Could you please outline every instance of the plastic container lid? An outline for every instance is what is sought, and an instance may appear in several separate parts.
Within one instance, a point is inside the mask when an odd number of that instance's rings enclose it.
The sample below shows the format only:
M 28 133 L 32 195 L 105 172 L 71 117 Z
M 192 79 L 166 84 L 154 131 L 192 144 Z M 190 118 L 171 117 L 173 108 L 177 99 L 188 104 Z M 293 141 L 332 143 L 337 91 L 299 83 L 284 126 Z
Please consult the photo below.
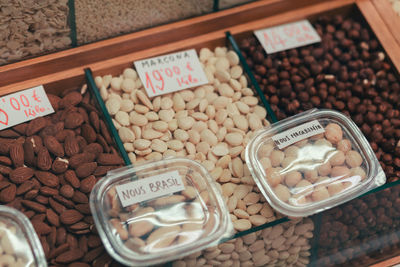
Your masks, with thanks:
M 296 217 L 307 216 L 338 205 L 348 201 L 368 191 L 385 183 L 386 177 L 370 145 L 356 124 L 343 114 L 332 110 L 318 110 L 314 109 L 286 119 L 258 131 L 248 145 L 245 153 L 247 165 L 258 187 L 273 208 L 286 215 Z
M 90 198 L 90 205 L 99 234 L 109 254 L 123 264 L 139 266 L 155 264 L 172 260 L 195 252 L 217 242 L 222 238 L 232 233 L 232 226 L 228 211 L 216 186 L 206 169 L 197 162 L 182 158 L 171 158 L 136 166 L 130 166 L 111 171 L 94 186 Z
M 0 208 L 0 248 L 2 252 L 0 259 L 0 265 L 3 266 L 47 266 L 47 264 L 43 249 L 34 229 L 28 218 L 22 213 L 15 209 L 10 207 L 1 205 Z

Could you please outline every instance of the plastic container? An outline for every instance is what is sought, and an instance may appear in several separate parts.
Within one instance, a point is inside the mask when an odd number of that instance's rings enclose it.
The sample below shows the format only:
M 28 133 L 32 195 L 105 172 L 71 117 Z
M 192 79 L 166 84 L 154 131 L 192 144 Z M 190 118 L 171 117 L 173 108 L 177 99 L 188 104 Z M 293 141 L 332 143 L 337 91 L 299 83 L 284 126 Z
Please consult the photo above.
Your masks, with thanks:
M 130 166 L 111 171 L 94 186 L 90 198 L 90 205 L 97 228 L 104 245 L 110 255 L 121 263 L 131 266 L 146 266 L 169 261 L 198 251 L 221 240 L 221 238 L 231 235 L 233 229 L 227 208 L 215 184 L 206 169 L 197 162 L 182 158 L 170 158 L 137 166 Z
M 386 177 L 370 145 L 356 124 L 343 114 L 332 110 L 318 110 L 314 109 L 283 120 L 257 132 L 247 146 L 245 155 L 247 164 L 259 189 L 274 209 L 288 216 L 299 217 L 307 216 L 333 207 L 350 200 L 368 191 L 385 183 Z
M 0 266 L 32 266 L 44 267 L 48 265 L 39 239 L 32 225 L 29 220 L 24 214 L 13 208 L 2 205 L 0 207 L 0 249 L 2 252 L 0 256 Z

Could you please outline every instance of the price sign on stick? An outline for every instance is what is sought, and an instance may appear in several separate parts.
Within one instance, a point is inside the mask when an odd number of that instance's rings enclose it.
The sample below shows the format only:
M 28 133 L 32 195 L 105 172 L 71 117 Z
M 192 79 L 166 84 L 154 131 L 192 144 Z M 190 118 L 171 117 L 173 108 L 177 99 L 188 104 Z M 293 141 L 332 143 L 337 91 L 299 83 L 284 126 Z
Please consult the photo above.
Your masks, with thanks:
M 36 87 L 28 89 L 12 94 L 0 97 L 0 130 L 2 130 L 36 118 L 50 114 L 54 112 L 54 110 L 50 103 L 42 85 Z
M 278 26 L 255 31 L 254 33 L 267 53 L 269 54 L 286 50 L 298 47 L 307 45 L 321 41 L 320 37 L 308 20 L 302 20 L 295 22 L 286 24 Z
M 158 95 L 167 94 L 172 92 L 194 87 L 208 83 L 206 76 L 200 63 L 195 49 L 183 51 L 138 61 L 134 62 L 135 67 L 142 82 L 149 97 L 153 97 Z

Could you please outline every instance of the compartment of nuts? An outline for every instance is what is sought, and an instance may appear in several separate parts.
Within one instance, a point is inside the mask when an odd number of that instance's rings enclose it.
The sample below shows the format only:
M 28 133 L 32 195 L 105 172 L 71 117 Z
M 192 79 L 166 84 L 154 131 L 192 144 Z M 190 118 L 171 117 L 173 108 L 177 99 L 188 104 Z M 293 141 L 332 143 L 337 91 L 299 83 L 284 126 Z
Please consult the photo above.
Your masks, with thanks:
M 386 177 L 372 149 L 359 129 L 349 118 L 338 112 L 330 110 L 312 110 L 284 120 L 268 128 L 259 131 L 251 141 L 246 149 L 246 161 L 253 176 L 261 191 L 275 209 L 284 214 L 295 217 L 306 216 L 332 207 L 356 197 L 369 190 L 385 183 Z
M 31 266 L 29 267 L 38 266 L 47 266 L 47 265 L 44 253 L 38 237 L 31 223 L 25 215 L 15 209 L 5 206 L 0 206 L 0 266 L 9 266 L 18 267 Z
M 125 265 L 145 266 L 165 262 L 200 250 L 224 237 L 231 235 L 233 229 L 228 211 L 214 181 L 205 168 L 195 161 L 182 158 L 169 158 L 159 161 L 151 162 L 133 167 L 131 166 L 108 172 L 106 177 L 96 184 L 91 194 L 90 205 L 97 228 L 104 244 L 110 255 Z

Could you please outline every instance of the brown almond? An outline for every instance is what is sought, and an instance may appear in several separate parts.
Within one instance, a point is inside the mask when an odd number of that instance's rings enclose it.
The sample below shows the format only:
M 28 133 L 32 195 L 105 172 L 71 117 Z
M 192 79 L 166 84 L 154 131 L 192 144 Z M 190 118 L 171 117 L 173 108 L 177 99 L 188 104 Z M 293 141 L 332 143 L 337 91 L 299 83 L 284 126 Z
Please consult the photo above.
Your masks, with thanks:
M 18 195 L 21 195 L 27 192 L 33 188 L 34 184 L 32 181 L 29 180 L 24 182 L 17 188 L 16 194 Z
M 51 167 L 54 173 L 59 174 L 64 173 L 68 168 L 69 164 L 68 160 L 59 158 L 56 158 L 53 162 L 52 167 Z
M 70 136 L 75 136 L 75 132 L 73 130 L 69 129 L 65 129 L 55 134 L 55 137 L 59 142 L 64 143 L 67 137 Z
M 8 129 L 0 131 L 0 137 L 11 138 L 16 138 L 20 137 L 20 134 L 12 129 Z
M 50 187 L 57 187 L 59 183 L 59 178 L 55 175 L 49 172 L 41 171 L 35 171 L 34 175 L 41 183 Z
M 106 175 L 108 171 L 118 168 L 118 166 L 98 166 L 93 174 L 94 175 L 97 177 Z
M 34 170 L 28 167 L 19 167 L 11 171 L 9 177 L 11 181 L 17 184 L 20 184 L 30 179 L 34 174 Z
M 109 131 L 105 123 L 101 120 L 100 121 L 100 130 L 101 134 L 104 138 L 106 142 L 110 145 L 114 144 L 113 143 L 113 140 Z
M 65 197 L 68 198 L 69 198 L 73 197 L 74 193 L 74 190 L 72 186 L 67 184 L 65 185 L 63 185 L 60 189 L 60 194 Z
M 53 199 L 51 198 L 49 198 L 49 204 L 51 208 L 59 214 L 60 214 L 66 210 L 66 207 L 61 204 Z
M 83 97 L 82 96 L 78 91 L 73 91 L 68 93 L 60 100 L 59 105 L 60 108 L 65 108 L 71 106 L 75 106 L 81 102 Z
M 99 247 L 91 250 L 87 253 L 86 253 L 83 259 L 84 262 L 91 262 L 100 256 L 104 251 L 104 247 L 102 246 Z
M 33 144 L 31 141 L 31 138 L 27 138 L 24 143 L 23 145 L 24 153 L 24 158 L 25 164 L 32 167 L 36 165 L 36 160 L 35 153 L 34 149 Z
M 11 183 L 7 181 L 0 181 L 0 190 L 1 190 L 11 185 Z
M 26 193 L 24 193 L 26 194 L 22 197 L 27 200 L 34 199 L 37 195 L 38 197 L 39 190 L 37 189 L 34 189 L 30 190 Z
M 50 251 L 49 258 L 50 259 L 52 259 L 65 252 L 69 250 L 69 245 L 68 243 L 64 243 L 58 246 L 59 247 L 54 248 Z M 63 227 L 62 229 L 64 229 Z M 58 231 L 57 232 L 58 234 Z
M 10 146 L 10 152 L 9 150 L 10 157 L 15 167 L 22 167 L 24 164 L 24 152 L 23 145 L 19 143 L 15 143 Z
M 90 207 L 88 203 L 84 204 L 79 204 L 75 205 L 76 210 L 77 210 L 83 214 L 87 215 L 91 214 L 91 212 Z M 87 218 L 86 216 L 85 219 Z
M 9 176 L 10 172 L 11 174 L 12 169 L 10 167 L 6 166 L 4 166 L 0 165 L 0 174 L 2 174 L 8 176 Z
M 47 136 L 45 137 L 44 138 L 44 144 L 49 151 L 51 153 L 57 157 L 63 157 L 64 155 L 64 149 L 60 142 L 53 136 Z
M 13 163 L 12 162 L 10 158 L 5 156 L 0 156 L 0 164 L 6 165 L 9 166 Z
M 22 200 L 21 202 L 24 206 L 37 212 L 42 213 L 46 212 L 46 207 L 43 205 L 33 201 L 27 200 Z
M 36 166 L 41 170 L 46 171 L 50 170 L 50 169 L 52 165 L 52 159 L 48 150 L 46 147 L 42 147 L 39 151 L 37 155 L 37 161 Z
M 48 222 L 53 225 L 57 227 L 59 227 L 59 221 L 60 223 L 59 216 L 51 209 L 47 209 L 46 212 L 46 217 Z
M 69 200 L 64 197 L 60 195 L 54 195 L 53 198 L 54 199 L 63 205 L 68 208 L 72 208 L 74 207 L 74 203 L 70 200 Z
M 77 177 L 74 171 L 72 170 L 67 170 L 64 175 L 64 179 L 69 183 L 70 183 L 72 187 L 77 188 L 81 187 L 80 186 L 80 181 Z
M 103 149 L 102 145 L 101 145 L 98 143 L 92 143 L 88 145 L 87 145 L 84 150 L 83 152 L 91 153 L 95 155 L 96 155 L 96 157 L 101 153 L 103 153 Z
M 57 189 L 51 187 L 45 186 L 41 186 L 39 190 L 42 195 L 47 196 L 53 196 L 58 194 L 59 193 Z
M 1 139 L 0 137 L 0 154 L 7 155 L 9 154 L 10 146 L 13 144 L 7 139 Z
M 89 224 L 83 221 L 80 221 L 80 222 L 73 224 L 68 227 L 68 229 L 75 231 L 84 230 L 84 229 L 88 229 L 90 226 Z
M 48 100 L 49 98 L 50 103 L 55 111 L 58 111 L 59 107 L 59 103 L 61 100 L 61 98 L 55 95 L 51 94 L 47 94 Z
M 38 235 L 45 235 L 50 233 L 51 231 L 51 227 L 42 221 L 38 220 L 31 220 L 32 224 L 35 230 Z
M 75 136 L 66 136 L 64 144 L 65 154 L 70 157 L 74 155 L 79 153 L 79 146 Z
M 76 154 L 69 159 L 69 164 L 74 170 L 82 164 L 85 163 L 93 162 L 94 161 L 96 157 L 94 154 L 88 153 L 79 153 L 81 154 Z
M 70 225 L 78 222 L 83 219 L 84 216 L 79 212 L 76 210 L 71 209 L 69 210 L 65 210 L 60 216 L 60 221 L 64 224 Z
M 60 245 L 66 243 L 66 239 L 67 235 L 66 230 L 64 227 L 61 227 L 57 228 L 57 233 L 56 244 Z M 68 245 L 69 247 L 69 244 Z
M 4 189 L 0 192 L 0 202 L 4 203 L 8 203 L 13 201 L 15 199 L 16 195 L 16 185 L 14 184 L 10 184 L 9 186 Z
M 76 249 L 72 249 L 68 251 L 63 253 L 56 257 L 56 262 L 61 264 L 65 264 L 73 262 L 78 260 L 84 256 L 84 252 L 81 249 L 77 248 Z
M 39 240 L 40 239 L 41 246 L 42 246 L 45 257 L 48 257 L 50 251 L 50 247 L 45 236 L 40 236 Z
M 57 232 L 57 228 L 55 226 L 51 226 L 51 231 L 49 235 L 48 236 L 47 240 L 49 244 L 50 248 L 54 248 L 56 243 Z
M 42 195 L 38 195 L 35 199 L 35 201 L 39 203 L 44 205 L 48 205 L 49 201 L 49 197 L 47 197 Z
M 89 124 L 86 123 L 81 126 L 81 131 L 82 129 L 81 135 L 84 137 L 88 144 L 90 144 L 96 141 L 96 137 L 97 135 L 95 131 Z
M 104 151 L 104 152 L 109 153 L 110 151 L 110 147 L 104 138 L 105 137 L 103 137 L 99 134 L 97 134 L 97 139 L 96 139 L 99 144 L 103 147 Z
M 43 143 L 43 141 L 41 137 L 37 135 L 33 135 L 35 136 L 28 137 L 27 140 L 28 140 L 32 143 L 34 150 L 35 153 L 38 153 L 43 146 L 44 148 Z
M 102 242 L 99 236 L 97 235 L 89 235 L 88 240 L 88 247 L 93 248 L 97 247 L 103 244 L 102 243 Z
M 76 112 L 72 112 L 66 116 L 65 123 L 65 128 L 68 129 L 74 129 L 80 127 L 84 121 L 83 117 L 80 113 Z
M 33 135 L 37 133 L 44 128 L 47 124 L 46 119 L 42 117 L 39 117 L 29 122 L 26 129 L 26 135 L 29 136 Z
M 103 165 L 119 165 L 123 164 L 123 160 L 122 159 L 119 155 L 115 154 L 109 154 L 101 153 L 100 155 L 99 153 L 97 160 L 98 164 Z
M 91 162 L 89 163 L 84 163 L 79 166 L 76 170 L 75 172 L 78 178 L 82 178 L 86 177 L 90 175 L 95 171 L 97 167 L 97 163 L 95 162 Z
M 83 193 L 78 190 L 76 190 L 73 195 L 72 197 L 72 201 L 76 202 L 74 203 L 79 203 L 84 204 L 88 203 L 88 197 Z
M 97 133 L 101 130 L 100 129 L 99 117 L 97 113 L 93 111 L 91 111 L 89 115 L 89 119 L 90 123 L 93 127 Z
M 13 130 L 17 132 L 21 135 L 25 135 L 28 124 L 29 123 L 22 123 L 17 125 L 11 128 L 13 129 Z
M 84 193 L 90 193 L 92 189 L 97 181 L 95 177 L 95 176 L 92 175 L 86 178 L 81 181 L 80 190 L 81 191 Z

